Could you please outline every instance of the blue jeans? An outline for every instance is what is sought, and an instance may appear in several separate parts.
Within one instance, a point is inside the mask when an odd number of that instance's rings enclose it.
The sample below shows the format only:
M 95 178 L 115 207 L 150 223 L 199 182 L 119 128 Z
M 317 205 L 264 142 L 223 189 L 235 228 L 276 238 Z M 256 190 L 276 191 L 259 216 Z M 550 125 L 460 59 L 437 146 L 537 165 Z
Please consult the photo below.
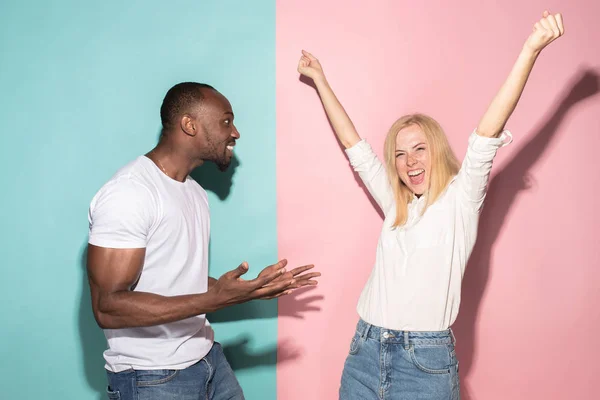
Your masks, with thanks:
M 454 337 L 450 329 L 439 332 L 412 332 L 391 330 L 370 325 L 361 319 L 358 323 L 356 332 L 352 340 L 349 353 L 344 366 L 339 394 L 340 400 L 366 400 L 373 399 L 414 400 L 418 399 L 439 400 L 460 400 L 459 388 L 458 365 L 454 348 Z
M 215 342 L 210 352 L 201 360 L 195 364 L 183 370 L 128 370 L 116 373 L 107 371 L 109 385 L 107 390 L 109 400 L 183 400 L 244 400 L 243 392 L 231 368 L 224 355 L 220 344 Z

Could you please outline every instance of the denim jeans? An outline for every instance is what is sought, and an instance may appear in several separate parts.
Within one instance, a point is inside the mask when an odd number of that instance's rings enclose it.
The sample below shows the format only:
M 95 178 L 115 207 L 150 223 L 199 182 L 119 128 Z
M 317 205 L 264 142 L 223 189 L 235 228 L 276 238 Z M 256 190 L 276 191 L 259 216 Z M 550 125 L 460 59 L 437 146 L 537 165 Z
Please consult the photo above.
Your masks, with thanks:
M 215 342 L 210 352 L 201 360 L 195 364 L 183 370 L 128 370 L 116 373 L 107 371 L 109 385 L 107 389 L 108 399 L 113 400 L 186 400 L 243 400 L 244 398 L 242 390 L 231 368 L 224 355 L 220 344 Z
M 344 366 L 339 394 L 340 400 L 366 400 L 373 399 L 414 400 L 418 399 L 439 400 L 460 400 L 459 387 L 458 366 L 454 346 L 454 337 L 450 329 L 438 332 L 413 332 L 391 330 L 370 325 L 361 319 L 358 323 L 356 332 L 352 340 L 349 353 Z

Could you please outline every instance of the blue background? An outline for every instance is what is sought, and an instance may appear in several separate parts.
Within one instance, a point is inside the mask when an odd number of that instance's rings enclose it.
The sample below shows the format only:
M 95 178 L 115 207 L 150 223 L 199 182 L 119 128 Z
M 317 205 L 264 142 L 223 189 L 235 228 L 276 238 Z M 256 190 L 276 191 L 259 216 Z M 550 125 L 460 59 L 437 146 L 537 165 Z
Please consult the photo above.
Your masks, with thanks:
M 210 273 L 216 277 L 247 259 L 251 266 L 249 277 L 254 277 L 263 266 L 276 262 L 275 141 L 275 1 L 127 1 L 84 2 L 63 0 L 51 2 L 4 0 L 0 5 L 0 131 L 1 243 L 2 277 L 0 284 L 2 307 L 2 327 L 0 338 L 2 399 L 104 399 L 105 379 L 102 354 L 107 343 L 92 316 L 83 261 L 87 237 L 87 210 L 92 196 L 119 167 L 155 146 L 160 129 L 159 107 L 166 91 L 181 80 L 211 83 L 231 101 L 241 135 L 232 169 L 222 175 L 211 165 L 201 167 L 193 174 L 209 191 L 212 222 Z M 212 316 L 218 340 L 223 344 L 248 399 L 276 399 L 275 378 L 277 323 L 276 301 L 247 303 Z

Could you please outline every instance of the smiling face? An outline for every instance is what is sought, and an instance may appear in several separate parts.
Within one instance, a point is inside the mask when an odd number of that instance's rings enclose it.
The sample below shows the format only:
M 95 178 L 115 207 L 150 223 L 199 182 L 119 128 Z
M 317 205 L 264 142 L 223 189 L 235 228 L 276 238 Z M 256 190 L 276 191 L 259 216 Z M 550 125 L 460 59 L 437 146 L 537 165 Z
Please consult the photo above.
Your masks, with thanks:
M 198 144 L 202 155 L 202 159 L 208 161 L 213 161 L 221 171 L 225 171 L 230 165 L 236 140 L 240 138 L 240 134 L 234 124 L 234 116 L 231 105 L 223 95 L 216 91 L 211 90 L 206 92 L 204 100 L 198 117 L 198 121 L 202 127 L 202 131 L 198 138 Z
M 426 136 L 422 129 L 417 125 L 410 125 L 398 131 L 395 144 L 395 163 L 396 169 L 401 180 L 411 192 L 419 196 L 426 192 L 429 187 L 429 183 L 431 174 L 431 155 L 428 141 Z

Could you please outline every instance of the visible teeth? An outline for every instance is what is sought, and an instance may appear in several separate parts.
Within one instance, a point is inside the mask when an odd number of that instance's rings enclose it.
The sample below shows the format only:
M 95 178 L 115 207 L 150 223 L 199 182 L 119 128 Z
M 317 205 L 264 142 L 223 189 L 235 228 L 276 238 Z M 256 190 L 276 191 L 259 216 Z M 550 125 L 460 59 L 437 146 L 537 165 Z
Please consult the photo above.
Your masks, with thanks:
M 407 174 L 410 176 L 416 176 L 424 172 L 424 169 L 422 169 L 418 170 L 412 171 Z
M 227 146 L 227 148 L 229 151 L 233 151 L 233 146 Z

